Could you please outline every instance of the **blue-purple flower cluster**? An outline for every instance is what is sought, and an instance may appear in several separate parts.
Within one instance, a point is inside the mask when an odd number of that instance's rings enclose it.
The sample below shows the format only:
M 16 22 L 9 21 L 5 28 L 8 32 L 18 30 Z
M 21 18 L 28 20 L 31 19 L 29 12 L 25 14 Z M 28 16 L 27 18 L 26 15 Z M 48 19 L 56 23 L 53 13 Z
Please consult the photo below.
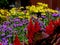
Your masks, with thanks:
M 13 41 L 15 36 L 14 36 L 16 32 L 18 34 L 20 39 L 21 39 L 22 42 L 25 37 L 22 36 L 26 34 L 24 32 L 26 31 L 24 31 L 27 24 L 28 24 L 28 20 L 26 19 L 22 19 L 15 17 L 17 18 L 10 19 L 9 21 L 5 21 L 1 24 L 0 25 L 0 37 L 1 35 L 0 40 L 3 44 L 4 45 L 10 45 L 8 44 L 13 45 L 11 44 Z

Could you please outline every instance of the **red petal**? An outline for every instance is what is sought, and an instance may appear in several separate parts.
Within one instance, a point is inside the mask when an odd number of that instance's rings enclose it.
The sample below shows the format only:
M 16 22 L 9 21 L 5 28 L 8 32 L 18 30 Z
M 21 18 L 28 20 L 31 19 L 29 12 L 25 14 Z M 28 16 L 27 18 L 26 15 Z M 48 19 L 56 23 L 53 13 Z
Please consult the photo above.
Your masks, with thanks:
M 40 30 L 40 26 L 38 22 L 36 20 L 35 23 L 35 32 L 41 31 Z
M 46 33 L 48 34 L 52 34 L 54 30 L 54 26 L 53 25 L 50 25 L 46 26 Z
M 22 45 L 20 42 L 19 37 L 18 39 L 18 35 L 17 34 L 13 43 L 13 45 Z
M 60 25 L 60 20 L 58 19 L 54 21 L 55 26 L 56 26 Z

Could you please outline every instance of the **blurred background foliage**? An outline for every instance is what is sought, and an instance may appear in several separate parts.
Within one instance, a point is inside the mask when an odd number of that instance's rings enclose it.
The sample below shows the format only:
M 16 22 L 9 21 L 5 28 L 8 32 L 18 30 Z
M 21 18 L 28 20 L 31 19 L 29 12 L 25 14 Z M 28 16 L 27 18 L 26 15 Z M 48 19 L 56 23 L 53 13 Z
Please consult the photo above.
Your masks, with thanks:
M 9 2 L 8 4 L 8 0 L 0 0 L 0 6 L 1 8 L 4 7 L 8 6 Z
M 10 7 L 8 6 L 12 5 L 13 2 L 14 4 L 14 0 L 0 0 L 0 8 L 9 9 Z
M 24 7 L 30 5 L 30 1 L 28 0 L 0 0 L 0 8 L 9 9 L 13 7 L 17 7 L 16 6 L 18 7 L 23 6 Z

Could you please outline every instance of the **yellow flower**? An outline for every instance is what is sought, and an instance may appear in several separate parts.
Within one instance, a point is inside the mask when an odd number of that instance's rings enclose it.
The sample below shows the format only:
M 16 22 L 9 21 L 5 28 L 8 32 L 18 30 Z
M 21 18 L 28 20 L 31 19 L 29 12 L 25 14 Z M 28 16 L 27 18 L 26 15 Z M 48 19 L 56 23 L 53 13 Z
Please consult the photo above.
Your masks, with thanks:
M 43 9 L 43 6 L 38 7 L 41 9 Z
M 30 13 L 31 12 L 27 11 L 26 15 L 30 15 Z
M 16 8 L 12 8 L 11 10 L 16 10 Z
M 42 18 L 38 18 L 41 20 L 42 20 Z
M 21 12 L 21 14 L 24 14 L 24 12 Z
M 11 16 L 11 13 L 6 14 L 9 16 Z
M 50 12 L 55 13 L 56 11 L 56 10 L 50 9 Z M 59 11 L 57 11 L 57 12 L 58 12 Z
M 27 16 L 27 17 L 29 21 L 31 17 L 29 16 Z
M 34 12 L 38 12 L 37 8 L 36 10 L 35 8 Z
M 33 4 L 30 8 L 30 11 L 34 11 L 35 10 L 35 6 Z
M 4 10 L 2 8 L 0 11 L 3 15 L 4 14 Z
M 45 10 L 43 9 L 41 10 L 38 11 L 40 12 L 45 12 Z
M 19 16 L 19 18 L 24 18 L 21 16 Z
M 45 13 L 45 10 L 43 9 L 42 8 L 41 12 Z
M 23 17 L 24 18 L 26 18 L 25 14 Z
M 48 7 L 48 4 L 43 4 L 42 6 Z
M 0 13 L 0 18 L 2 16 Z
M 26 6 L 26 9 L 29 9 L 30 7 L 31 6 Z
M 0 15 L 1 18 L 6 18 L 6 16 L 4 16 Z
M 53 10 L 57 13 L 59 12 L 57 10 Z
M 56 11 L 52 10 L 50 11 L 53 13 Z
M 23 8 L 25 7 L 20 7 L 20 9 Z
M 45 9 L 43 10 L 46 12 L 49 10 Z
M 44 3 L 39 2 L 36 4 L 41 5 Z
M 29 15 L 24 16 L 27 18 L 28 18 Z
M 45 4 L 46 7 L 48 7 L 48 4 Z
M 48 7 L 47 11 L 51 12 L 51 9 L 49 8 Z
M 46 13 L 41 13 L 42 15 L 46 15 Z
M 37 12 L 40 11 L 38 12 L 43 12 L 40 10 L 43 10 L 43 7 L 41 6 L 37 7 L 36 8 Z
M 30 15 L 26 15 L 25 18 L 30 19 Z
M 16 11 L 12 11 L 11 14 L 14 15 L 16 14 Z
M 32 16 L 36 19 L 37 19 L 37 16 Z
M 14 15 L 16 14 L 16 10 L 10 10 L 10 12 L 13 16 Z

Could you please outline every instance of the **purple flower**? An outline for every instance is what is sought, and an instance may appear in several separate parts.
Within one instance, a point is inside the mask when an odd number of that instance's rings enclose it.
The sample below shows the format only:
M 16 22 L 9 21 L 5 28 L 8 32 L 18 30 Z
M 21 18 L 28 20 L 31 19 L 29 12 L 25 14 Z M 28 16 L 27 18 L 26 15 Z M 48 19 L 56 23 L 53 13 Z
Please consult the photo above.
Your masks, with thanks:
M 25 22 L 25 19 L 21 20 L 24 22 Z
M 17 25 L 15 24 L 13 24 L 13 27 L 17 27 Z
M 26 22 L 23 22 L 23 24 L 26 24 Z
M 28 20 L 26 20 L 26 24 L 28 24 Z
M 60 13 L 59 16 L 60 18 Z
M 14 44 L 10 44 L 8 45 L 12 45 Z
M 8 40 L 6 40 L 1 42 L 3 42 L 3 45 L 8 45 Z
M 24 24 L 27 24 L 25 23 L 26 21 L 26 20 L 22 20 L 23 25 Z
M 8 27 L 8 30 L 12 31 L 12 28 L 10 27 Z
M 2 30 L 2 26 L 0 26 L 0 33 Z
M 5 32 L 9 29 L 7 27 L 3 27 L 2 30 L 2 32 Z
M 57 17 L 59 15 L 55 13 L 51 15 L 54 17 Z
M 19 23 L 21 24 L 16 24 L 18 28 L 18 26 L 23 26 L 23 23 Z
M 23 25 L 24 24 L 27 24 L 29 22 L 27 21 L 29 20 L 26 19 L 22 20 Z
M 4 29 L 7 28 L 7 25 L 2 25 L 2 29 L 3 27 Z
M 5 33 L 4 33 L 2 34 L 1 35 L 1 36 L 5 36 Z
M 2 41 L 5 41 L 6 39 L 7 38 L 2 38 Z
M 43 15 L 40 17 L 45 18 L 47 17 Z
M 10 34 L 6 36 L 7 38 L 12 37 L 12 35 Z
M 2 28 L 1 28 L 3 32 L 7 31 L 7 25 L 2 25 Z
M 39 23 L 41 27 L 45 24 L 43 22 L 39 20 Z
M 27 29 L 28 28 L 24 28 L 25 32 Z
M 7 21 L 2 24 L 6 25 L 9 25 L 10 23 L 11 22 Z
M 20 22 L 20 19 L 19 18 L 15 18 L 14 21 L 15 22 Z

